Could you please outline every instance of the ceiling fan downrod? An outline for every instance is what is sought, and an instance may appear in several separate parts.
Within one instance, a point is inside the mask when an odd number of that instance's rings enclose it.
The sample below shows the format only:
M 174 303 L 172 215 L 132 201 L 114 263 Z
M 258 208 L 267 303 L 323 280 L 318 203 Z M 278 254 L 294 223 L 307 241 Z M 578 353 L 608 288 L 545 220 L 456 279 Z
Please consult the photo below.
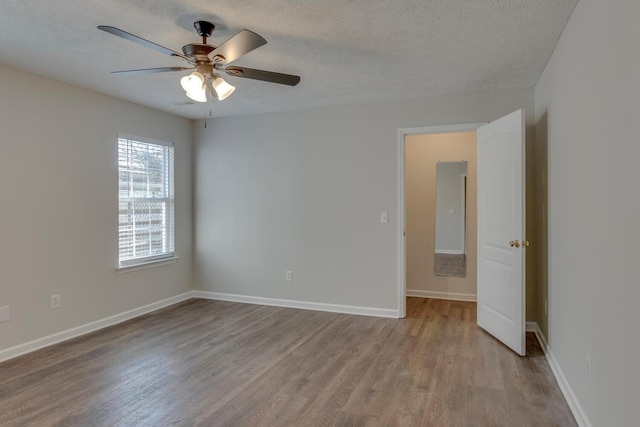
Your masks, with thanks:
M 195 21 L 194 26 L 197 32 L 203 39 L 203 44 L 207 44 L 207 38 L 209 38 L 215 29 L 215 25 L 213 23 L 206 21 Z

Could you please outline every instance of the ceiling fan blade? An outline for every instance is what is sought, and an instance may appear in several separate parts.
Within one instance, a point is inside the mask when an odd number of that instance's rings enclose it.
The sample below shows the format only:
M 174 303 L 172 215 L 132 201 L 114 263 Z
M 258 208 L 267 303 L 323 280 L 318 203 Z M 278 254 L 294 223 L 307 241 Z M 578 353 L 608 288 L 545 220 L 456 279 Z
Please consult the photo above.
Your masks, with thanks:
M 300 81 L 300 77 L 298 76 L 274 72 L 235 66 L 230 66 L 223 70 L 227 73 L 232 76 L 264 81 L 293 86 L 297 85 Z
M 195 68 L 179 67 L 161 67 L 159 68 L 139 69 L 129 70 L 113 71 L 112 74 L 149 74 L 153 73 L 172 72 L 191 70 Z
M 151 48 L 164 54 L 181 58 L 191 63 L 191 60 L 185 56 L 177 52 L 165 47 L 142 38 L 132 34 L 120 29 L 110 26 L 104 26 L 103 25 L 96 27 L 99 29 L 106 32 L 147 47 Z
M 214 62 L 220 64 L 227 64 L 232 62 L 255 49 L 267 43 L 265 39 L 259 35 L 251 31 L 244 29 L 234 36 L 212 51 L 210 55 Z

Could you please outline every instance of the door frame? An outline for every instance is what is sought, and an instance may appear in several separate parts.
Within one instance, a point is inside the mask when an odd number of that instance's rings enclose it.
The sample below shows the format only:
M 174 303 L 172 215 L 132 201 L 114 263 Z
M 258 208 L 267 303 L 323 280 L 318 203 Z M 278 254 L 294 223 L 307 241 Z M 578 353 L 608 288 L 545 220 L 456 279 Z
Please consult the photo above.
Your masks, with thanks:
M 467 242 L 468 238 L 467 233 L 467 220 L 468 222 L 467 214 L 468 210 L 467 209 L 468 200 L 467 199 L 468 167 L 468 161 L 467 163 L 467 172 L 461 174 L 461 193 L 462 197 L 461 204 L 463 207 L 463 211 L 462 213 L 463 217 L 461 234 L 462 246 L 461 244 L 462 251 L 466 259 L 467 251 Z
M 397 193 L 398 197 L 397 204 L 397 290 L 398 318 L 402 318 L 406 317 L 406 238 L 405 234 L 406 226 L 406 222 L 405 167 L 405 155 L 406 151 L 405 146 L 405 136 L 412 135 L 443 134 L 475 131 L 480 127 L 489 122 L 483 122 L 481 123 L 473 123 L 403 128 L 398 128 L 398 141 L 397 184 L 398 182 Z

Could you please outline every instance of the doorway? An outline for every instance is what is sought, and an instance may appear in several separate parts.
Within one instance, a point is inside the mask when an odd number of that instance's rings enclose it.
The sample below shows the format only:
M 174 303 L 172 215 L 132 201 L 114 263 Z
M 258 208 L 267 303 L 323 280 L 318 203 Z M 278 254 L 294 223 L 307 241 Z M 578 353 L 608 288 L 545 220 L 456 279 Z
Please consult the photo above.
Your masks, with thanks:
M 473 131 L 477 132 L 477 216 L 477 295 L 478 325 L 497 338 L 520 355 L 525 355 L 525 284 L 525 253 L 529 243 L 525 235 L 525 122 L 525 111 L 520 109 L 487 124 L 476 124 L 400 129 L 398 133 L 398 288 L 398 314 L 401 318 L 406 316 L 407 271 L 406 266 L 407 219 L 406 212 L 406 186 L 407 138 L 413 135 L 425 134 L 430 135 Z
M 475 259 L 470 261 L 471 251 L 475 257 L 475 223 L 472 231 L 467 227 L 466 247 L 468 256 L 467 263 L 466 277 L 437 277 L 428 271 L 434 267 L 435 249 L 435 210 L 432 217 L 427 217 L 421 227 L 430 227 L 433 231 L 433 238 L 427 237 L 428 233 L 422 233 L 421 239 L 425 239 L 425 246 L 431 240 L 428 245 L 429 249 L 423 247 L 423 251 L 416 258 L 423 257 L 426 261 L 427 251 L 432 253 L 430 260 L 427 267 L 418 272 L 418 277 L 430 274 L 432 289 L 416 288 L 411 288 L 407 286 L 408 275 L 406 266 L 408 261 L 407 252 L 407 231 L 412 231 L 407 229 L 407 187 L 408 183 L 407 174 L 407 139 L 436 138 L 441 135 L 443 139 L 450 139 L 456 134 L 473 133 L 473 142 L 475 147 L 475 130 L 486 123 L 467 124 L 444 126 L 435 126 L 400 129 L 398 133 L 398 180 L 399 184 L 398 199 L 398 250 L 398 310 L 400 319 L 406 316 L 406 295 L 415 296 L 456 299 L 475 300 L 475 293 L 463 290 L 475 288 Z M 438 160 L 458 161 L 465 160 L 472 165 L 475 175 L 475 149 L 472 158 L 464 159 L 452 149 L 446 157 L 429 159 L 433 166 L 433 172 L 431 182 L 433 186 L 432 196 L 425 196 L 435 202 L 435 165 Z M 473 186 L 474 177 L 468 172 L 469 186 Z M 475 213 L 468 211 L 467 218 L 475 217 Z M 475 209 L 475 200 L 467 199 L 470 206 L 473 201 Z M 411 283 L 415 283 L 415 277 L 411 277 Z M 414 242 L 418 247 L 421 242 Z M 428 205 L 428 200 L 423 201 Z
M 405 140 L 405 168 L 406 292 L 406 296 L 466 301 L 476 301 L 476 229 L 476 154 L 477 139 L 475 131 L 432 134 L 406 135 Z M 468 193 L 465 183 L 468 178 L 470 183 Z

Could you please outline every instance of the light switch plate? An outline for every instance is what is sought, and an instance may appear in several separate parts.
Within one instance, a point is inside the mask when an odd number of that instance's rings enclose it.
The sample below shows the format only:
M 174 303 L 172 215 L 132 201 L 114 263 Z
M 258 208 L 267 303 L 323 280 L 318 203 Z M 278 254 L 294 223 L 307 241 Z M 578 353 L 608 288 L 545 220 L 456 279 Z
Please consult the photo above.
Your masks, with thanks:
M 384 224 L 388 223 L 388 213 L 386 212 L 382 212 L 380 215 L 380 222 Z
M 0 322 L 10 321 L 10 310 L 9 306 L 2 306 L 4 307 L 0 307 Z

